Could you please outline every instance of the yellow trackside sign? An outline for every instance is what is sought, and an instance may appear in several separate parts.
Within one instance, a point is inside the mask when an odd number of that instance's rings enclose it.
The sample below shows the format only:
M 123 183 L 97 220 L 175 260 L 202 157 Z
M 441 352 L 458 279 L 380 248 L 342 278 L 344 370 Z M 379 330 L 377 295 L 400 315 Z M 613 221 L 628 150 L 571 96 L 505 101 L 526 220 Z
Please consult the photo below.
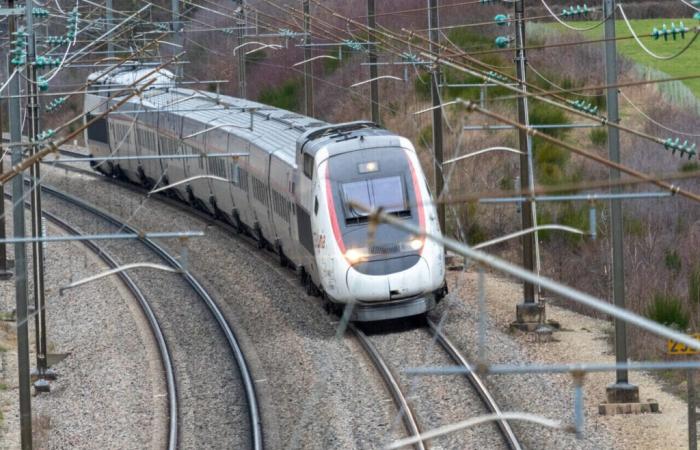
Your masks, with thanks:
M 685 355 L 696 354 L 700 353 L 700 351 L 694 349 L 689 347 L 684 344 L 671 340 L 667 340 L 667 353 L 674 355 Z M 700 340 L 700 333 L 694 333 L 690 336 L 697 340 Z

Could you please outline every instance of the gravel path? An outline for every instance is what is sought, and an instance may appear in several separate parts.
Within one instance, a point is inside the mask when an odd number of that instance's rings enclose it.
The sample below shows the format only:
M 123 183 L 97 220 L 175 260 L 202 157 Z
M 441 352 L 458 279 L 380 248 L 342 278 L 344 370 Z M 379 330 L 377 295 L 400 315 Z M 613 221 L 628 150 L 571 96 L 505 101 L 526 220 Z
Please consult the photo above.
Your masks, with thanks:
M 54 366 L 59 378 L 51 384 L 51 393 L 35 396 L 32 401 L 36 448 L 157 448 L 164 439 L 167 409 L 164 399 L 164 386 L 159 355 L 150 331 L 135 300 L 116 278 L 108 278 L 59 294 L 58 287 L 105 269 L 104 264 L 81 243 L 51 243 L 45 250 L 48 348 L 50 353 L 60 353 L 69 355 Z M 6 374 L 12 380 L 11 389 L 12 414 L 6 418 L 9 429 L 18 430 L 16 351 L 14 346 L 5 356 L 8 363 Z M 14 311 L 14 279 L 3 282 L 2 311 Z M 66 233 L 50 224 L 47 231 L 53 235 Z M 33 321 L 30 321 L 30 340 L 34 340 Z M 18 445 L 18 436 L 8 436 L 8 440 Z M 36 358 L 32 355 L 32 367 Z
M 630 449 L 686 449 L 688 444 L 687 431 L 687 403 L 682 399 L 669 393 L 656 377 L 644 372 L 630 372 L 630 381 L 639 386 L 641 399 L 656 399 L 662 414 L 603 416 L 598 415 L 598 403 L 605 400 L 605 387 L 614 380 L 614 373 L 589 373 L 585 378 L 584 393 L 586 419 L 585 424 L 586 439 L 581 443 L 575 442 L 581 448 L 593 448 L 598 442 L 601 448 Z M 561 331 L 555 332 L 552 341 L 537 342 L 522 333 L 510 334 L 510 341 L 518 348 L 519 362 L 534 361 L 546 364 L 561 362 L 593 362 L 614 363 L 614 352 L 610 344 L 612 325 L 609 321 L 596 319 L 548 304 L 547 316 L 561 323 Z M 488 274 L 486 278 L 486 296 L 492 329 L 505 331 L 514 317 L 515 301 L 521 294 L 521 286 L 495 274 Z M 537 403 L 539 409 L 550 418 L 570 420 L 572 399 L 571 380 L 567 375 L 549 375 L 545 380 L 551 388 L 561 390 L 566 401 L 552 401 L 552 409 L 544 402 Z M 476 287 L 476 273 L 452 273 L 451 279 L 463 286 L 462 295 L 466 306 L 473 308 L 475 304 Z M 492 382 L 505 381 L 510 383 L 520 377 L 491 377 Z M 663 347 L 666 341 L 656 338 L 649 338 L 649 345 Z M 503 391 L 502 400 L 507 405 L 512 396 Z M 525 407 L 531 403 L 516 402 L 513 407 Z M 491 350 L 489 359 L 498 356 Z M 546 388 L 535 385 L 530 390 Z M 466 349 L 475 348 L 465 344 Z

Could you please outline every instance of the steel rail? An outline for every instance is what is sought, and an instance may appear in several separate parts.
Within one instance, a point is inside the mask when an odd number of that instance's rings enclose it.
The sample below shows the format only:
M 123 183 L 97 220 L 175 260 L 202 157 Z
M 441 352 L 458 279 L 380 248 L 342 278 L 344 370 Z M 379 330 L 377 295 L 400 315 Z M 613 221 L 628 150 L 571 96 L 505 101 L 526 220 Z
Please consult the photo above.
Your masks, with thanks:
M 251 372 L 240 345 L 234 333 L 221 310 L 214 300 L 194 276 L 182 266 L 182 264 L 159 244 L 150 239 L 142 239 L 141 242 L 171 266 L 179 271 L 184 279 L 204 302 L 212 314 L 222 331 L 232 352 L 240 372 L 248 404 L 248 413 L 251 424 L 252 442 L 251 447 L 256 450 L 260 450 L 264 448 L 263 442 L 262 425 L 255 387 Z M 138 230 L 106 212 L 78 198 L 72 196 L 50 186 L 41 185 L 43 191 L 103 219 L 111 224 L 129 232 L 138 233 Z
M 417 417 L 405 396 L 398 382 L 379 352 L 366 335 L 352 323 L 348 323 L 348 328 L 354 335 L 372 360 L 375 366 L 379 371 L 387 386 L 401 414 L 406 427 L 411 436 L 416 436 L 421 433 L 421 429 L 418 423 Z M 414 445 L 418 449 L 425 450 L 427 447 L 421 440 Z
M 456 346 L 452 343 L 442 331 L 441 332 L 432 320 L 428 319 L 426 321 L 432 333 L 437 339 L 437 341 L 455 362 L 466 370 L 465 375 L 469 382 L 474 388 L 488 410 L 492 413 L 498 415 L 502 414 L 501 410 L 480 376 L 476 373 L 463 355 L 459 351 Z M 512 450 L 522 450 L 520 443 L 510 425 L 506 420 L 498 420 L 496 423 L 508 447 Z
M 175 450 L 178 446 L 178 422 L 179 410 L 177 398 L 177 389 L 171 353 L 168 344 L 161 327 L 150 304 L 132 278 L 126 272 L 122 272 L 117 275 L 138 302 L 148 322 L 159 350 L 165 375 L 169 414 L 168 424 L 168 450 Z M 86 246 L 110 268 L 115 269 L 120 266 L 115 259 L 101 247 L 91 240 L 81 242 Z M 41 214 L 69 234 L 76 236 L 83 236 L 82 232 L 58 216 L 45 210 Z M 13 199 L 9 193 L 4 198 Z M 25 207 L 30 205 L 25 201 Z

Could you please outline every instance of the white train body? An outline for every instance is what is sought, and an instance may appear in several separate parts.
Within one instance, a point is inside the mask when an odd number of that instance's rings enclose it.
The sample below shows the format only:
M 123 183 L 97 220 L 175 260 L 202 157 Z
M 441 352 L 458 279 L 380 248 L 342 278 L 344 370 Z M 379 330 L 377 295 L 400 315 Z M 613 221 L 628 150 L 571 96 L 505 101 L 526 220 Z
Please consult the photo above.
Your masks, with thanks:
M 99 157 L 223 153 L 247 153 L 245 157 L 108 161 L 95 168 L 105 173 L 149 186 L 172 184 L 201 175 L 212 175 L 229 180 L 202 178 L 171 188 L 177 196 L 230 222 L 275 250 L 283 261 L 297 270 L 313 292 L 322 293 L 332 304 L 353 304 L 352 319 L 359 321 L 380 320 L 419 314 L 430 310 L 446 292 L 443 246 L 381 223 L 370 240 L 367 215 L 348 206 L 348 201 L 381 208 L 431 233 L 440 234 L 437 217 L 415 150 L 408 140 L 367 122 L 333 125 L 251 101 L 175 87 L 170 82 L 171 74 L 162 70 L 154 86 L 89 127 L 85 136 L 93 155 Z M 117 90 L 149 72 L 138 68 L 98 78 L 84 99 L 88 121 L 96 113 L 121 99 Z

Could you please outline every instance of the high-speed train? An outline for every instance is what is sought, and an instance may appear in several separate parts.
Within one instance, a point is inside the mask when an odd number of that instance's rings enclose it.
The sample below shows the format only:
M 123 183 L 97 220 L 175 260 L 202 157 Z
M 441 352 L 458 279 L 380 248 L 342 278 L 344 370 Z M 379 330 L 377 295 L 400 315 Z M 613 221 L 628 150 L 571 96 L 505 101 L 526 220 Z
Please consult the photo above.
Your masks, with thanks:
M 351 303 L 351 321 L 373 321 L 421 314 L 431 309 L 446 294 L 444 248 L 437 243 L 381 223 L 370 237 L 368 214 L 350 206 L 350 202 L 384 210 L 431 233 L 440 234 L 437 216 L 421 166 L 411 142 L 368 121 L 331 125 L 298 114 L 242 99 L 177 87 L 170 72 L 163 70 L 149 75 L 151 69 L 135 66 L 104 74 L 99 72 L 90 75 L 84 107 L 88 122 L 125 97 L 131 84 L 143 78 L 137 85 L 156 79 L 151 86 L 87 128 L 85 137 L 92 155 L 106 160 L 93 166 L 101 172 L 149 187 L 175 185 L 166 191 L 231 223 L 237 230 L 251 234 L 261 246 L 276 251 L 282 263 L 296 270 L 309 293 L 325 297 L 335 309 Z M 239 157 L 176 158 L 180 155 L 199 155 L 219 153 L 245 154 Z M 128 160 L 109 160 L 109 156 L 136 156 Z M 140 159 L 155 154 L 161 158 Z

